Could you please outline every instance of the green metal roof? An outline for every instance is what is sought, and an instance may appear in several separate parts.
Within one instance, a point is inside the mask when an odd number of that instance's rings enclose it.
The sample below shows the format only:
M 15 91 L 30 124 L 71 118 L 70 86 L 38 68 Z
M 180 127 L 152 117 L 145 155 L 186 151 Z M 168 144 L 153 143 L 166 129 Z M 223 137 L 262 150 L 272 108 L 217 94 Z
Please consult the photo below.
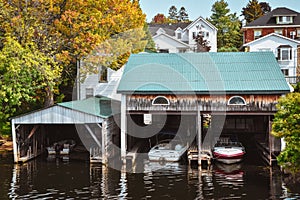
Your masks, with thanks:
M 272 52 L 207 52 L 203 53 L 160 54 L 135 54 L 131 55 L 125 67 L 124 72 L 117 90 L 118 93 L 186 93 L 225 93 L 286 93 L 290 91 L 289 87 Z
M 118 112 L 119 112 L 119 106 L 114 106 L 116 102 L 111 100 L 111 99 L 104 97 L 92 97 L 82 100 L 72 101 L 68 102 L 58 103 L 58 105 L 75 110 L 86 113 L 90 114 L 104 118 L 107 118 Z

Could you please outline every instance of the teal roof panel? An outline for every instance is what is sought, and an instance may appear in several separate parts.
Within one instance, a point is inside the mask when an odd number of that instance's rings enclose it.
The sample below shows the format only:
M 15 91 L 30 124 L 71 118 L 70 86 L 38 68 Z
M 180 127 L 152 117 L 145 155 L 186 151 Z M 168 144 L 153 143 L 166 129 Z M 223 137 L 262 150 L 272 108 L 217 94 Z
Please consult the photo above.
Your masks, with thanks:
M 131 55 L 125 67 L 124 72 L 118 87 L 118 93 L 177 93 L 209 93 L 213 92 L 252 93 L 286 93 L 290 91 L 289 87 L 272 52 L 207 52 L 203 53 L 160 54 L 135 54 Z
M 92 97 L 82 100 L 70 101 L 68 102 L 58 103 L 59 106 L 62 106 L 70 109 L 79 111 L 101 117 L 102 118 L 107 118 L 119 112 L 118 106 L 114 106 L 116 102 L 111 100 L 111 99 L 104 97 Z

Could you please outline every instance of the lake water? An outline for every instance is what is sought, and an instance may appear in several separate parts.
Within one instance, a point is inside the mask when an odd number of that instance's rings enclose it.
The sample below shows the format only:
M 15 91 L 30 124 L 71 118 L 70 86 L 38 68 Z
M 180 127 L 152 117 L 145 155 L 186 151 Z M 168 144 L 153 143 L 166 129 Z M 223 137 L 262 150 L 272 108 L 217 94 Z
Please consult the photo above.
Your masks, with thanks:
M 204 169 L 200 170 L 196 167 L 189 168 L 186 164 L 166 164 L 165 167 L 157 171 L 151 171 L 148 167 L 155 167 L 153 163 L 148 163 L 144 173 L 127 173 L 97 164 L 91 165 L 85 161 L 76 161 L 74 160 L 64 161 L 60 159 L 48 160 L 40 158 L 21 165 L 16 165 L 12 164 L 12 158 L 9 153 L 8 155 L 0 155 L 0 199 L 112 199 L 185 199 L 183 200 L 193 199 L 300 199 L 300 185 L 290 183 L 287 185 L 278 171 L 270 169 L 261 164 L 244 162 L 237 165 L 226 165 L 214 164 L 211 170 Z

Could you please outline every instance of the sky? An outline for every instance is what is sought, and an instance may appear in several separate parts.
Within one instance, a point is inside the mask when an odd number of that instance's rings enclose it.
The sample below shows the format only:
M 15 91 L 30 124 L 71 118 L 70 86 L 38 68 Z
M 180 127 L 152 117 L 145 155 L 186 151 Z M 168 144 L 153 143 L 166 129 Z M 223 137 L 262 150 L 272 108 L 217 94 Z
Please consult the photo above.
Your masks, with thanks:
M 185 7 L 188 14 L 190 20 L 194 20 L 200 16 L 205 18 L 211 16 L 211 10 L 212 6 L 216 0 L 140 0 L 140 5 L 143 11 L 147 16 L 147 22 L 150 22 L 156 14 L 161 13 L 168 17 L 169 8 L 173 5 L 179 10 L 181 7 Z M 296 11 L 300 13 L 300 0 L 259 0 L 259 2 L 268 2 L 272 9 L 279 7 L 286 7 Z M 227 2 L 231 12 L 232 13 L 236 12 L 240 16 L 242 8 L 246 6 L 249 0 L 224 0 Z

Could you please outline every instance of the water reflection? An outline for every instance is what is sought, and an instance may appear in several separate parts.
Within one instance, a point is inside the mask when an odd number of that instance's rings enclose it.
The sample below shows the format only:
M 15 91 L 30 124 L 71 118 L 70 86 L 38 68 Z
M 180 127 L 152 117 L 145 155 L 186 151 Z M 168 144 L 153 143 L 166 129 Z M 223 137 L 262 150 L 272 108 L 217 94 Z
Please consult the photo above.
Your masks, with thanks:
M 65 162 L 61 160 L 34 160 L 22 165 L 11 165 L 11 177 L 9 189 L 6 192 L 8 199 L 118 199 L 232 199 L 236 198 L 243 199 L 274 199 L 299 198 L 299 194 L 294 192 L 289 191 L 288 187 L 282 183 L 280 174 L 263 167 L 247 165 L 230 165 L 216 164 L 210 168 L 188 167 L 179 163 L 165 163 L 164 166 L 156 166 L 160 163 L 145 163 L 144 168 L 144 173 L 135 174 L 126 172 L 124 165 L 121 171 L 115 170 L 103 165 L 97 164 L 90 164 L 87 162 L 79 162 L 71 161 Z M 0 170 L 4 170 L 3 165 L 0 164 Z M 2 187 L 2 181 L 0 185 Z

